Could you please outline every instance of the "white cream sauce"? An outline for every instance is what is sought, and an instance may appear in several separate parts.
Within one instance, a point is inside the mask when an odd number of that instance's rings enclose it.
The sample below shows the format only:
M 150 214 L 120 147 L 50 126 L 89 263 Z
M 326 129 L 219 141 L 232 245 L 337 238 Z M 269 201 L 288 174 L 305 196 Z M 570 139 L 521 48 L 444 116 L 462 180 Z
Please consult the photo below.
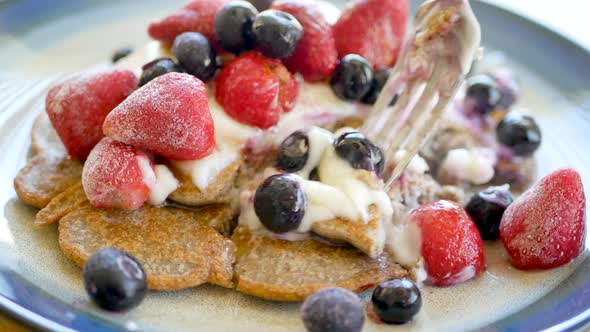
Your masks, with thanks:
M 155 165 L 155 185 L 151 189 L 148 199 L 148 203 L 155 206 L 159 206 L 163 205 L 165 201 L 170 194 L 177 189 L 179 185 L 179 181 L 175 178 L 172 172 L 164 165 Z

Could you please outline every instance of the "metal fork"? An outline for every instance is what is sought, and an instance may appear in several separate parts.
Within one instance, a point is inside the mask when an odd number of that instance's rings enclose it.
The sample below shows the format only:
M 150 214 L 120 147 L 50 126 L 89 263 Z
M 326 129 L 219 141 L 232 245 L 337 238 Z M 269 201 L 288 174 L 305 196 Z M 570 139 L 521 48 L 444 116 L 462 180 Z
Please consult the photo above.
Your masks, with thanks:
M 383 149 L 386 161 L 391 162 L 397 152 L 403 150 L 405 154 L 387 177 L 386 185 L 387 189 L 396 180 L 429 138 L 441 116 L 458 91 L 471 67 L 473 61 L 479 53 L 481 34 L 479 24 L 474 15 L 468 0 L 429 0 L 422 4 L 416 16 L 413 28 L 403 47 L 397 62 L 392 72 L 361 131 L 370 139 Z M 387 106 L 396 95 L 400 96 L 393 107 Z

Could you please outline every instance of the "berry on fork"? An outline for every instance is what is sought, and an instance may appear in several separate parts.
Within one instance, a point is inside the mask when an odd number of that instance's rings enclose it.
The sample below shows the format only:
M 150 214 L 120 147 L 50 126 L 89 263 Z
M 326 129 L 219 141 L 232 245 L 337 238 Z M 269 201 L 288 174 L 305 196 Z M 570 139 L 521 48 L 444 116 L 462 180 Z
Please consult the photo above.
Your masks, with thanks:
M 105 137 L 92 150 L 83 168 L 82 178 L 84 190 L 91 204 L 99 208 L 117 208 L 129 210 L 139 209 L 148 198 L 150 190 L 156 183 L 156 176 L 152 162 L 146 154 L 130 146 Z
M 425 263 L 425 267 L 428 277 L 427 281 L 434 285 L 443 287 L 450 286 L 466 281 L 480 274 L 484 269 L 484 255 L 482 239 L 474 223 L 464 209 L 455 202 L 442 200 L 435 202 L 427 203 L 414 210 L 410 216 L 410 220 L 419 226 L 422 238 L 422 255 Z
M 277 60 L 267 58 L 255 51 L 251 51 L 239 56 L 224 66 L 216 80 L 216 99 L 223 106 L 226 113 L 239 122 L 264 129 L 271 127 L 277 123 L 281 112 L 288 112 L 293 108 L 298 89 L 297 83 L 293 75 Z
M 182 73 L 170 73 L 156 78 L 135 92 L 109 114 L 104 122 L 103 129 L 105 135 L 119 141 L 173 160 L 190 160 L 199 159 L 209 155 L 215 145 L 213 120 L 209 108 L 206 88 L 202 81 L 191 75 Z
M 107 115 L 137 88 L 138 81 L 135 75 L 129 70 L 109 68 L 98 68 L 84 71 L 71 75 L 55 85 L 49 91 L 46 98 L 46 111 L 63 144 L 72 158 L 79 160 L 85 160 L 91 150 L 103 137 L 102 125 Z
M 286 67 L 293 72 L 299 72 L 308 81 L 320 81 L 331 75 L 336 66 L 337 58 L 337 52 L 334 38 L 330 24 L 325 19 L 317 2 L 312 0 L 279 0 L 273 2 L 272 8 L 278 10 L 289 13 L 297 19 L 303 28 L 304 33 L 296 48 L 294 54 L 283 60 Z
M 404 40 L 408 14 L 408 0 L 355 0 L 353 4 L 345 9 L 333 28 L 337 48 L 340 57 L 350 54 L 359 54 L 368 60 L 378 70 L 392 67 L 396 61 Z
M 563 265 L 573 260 L 584 250 L 586 231 L 586 202 L 583 185 L 579 174 L 575 169 L 567 168 L 555 171 L 542 179 L 530 188 L 510 205 L 504 213 L 500 226 L 500 237 L 515 267 L 526 270 L 535 269 L 548 269 Z

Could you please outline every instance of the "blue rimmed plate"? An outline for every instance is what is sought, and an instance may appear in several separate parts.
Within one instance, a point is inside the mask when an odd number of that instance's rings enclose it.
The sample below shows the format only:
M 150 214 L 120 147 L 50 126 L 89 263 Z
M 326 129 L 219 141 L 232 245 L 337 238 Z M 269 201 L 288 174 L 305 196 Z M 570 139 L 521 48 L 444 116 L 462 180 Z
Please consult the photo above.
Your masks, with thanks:
M 43 108 L 43 95 L 55 74 L 76 70 L 108 59 L 114 48 L 130 45 L 139 46 L 147 42 L 146 25 L 151 17 L 159 17 L 175 8 L 180 4 L 153 0 L 133 1 L 88 1 L 62 0 L 50 1 L 0 1 L 0 148 L 1 173 L 0 204 L 3 212 L 0 221 L 0 306 L 4 311 L 33 326 L 51 330 L 70 329 L 88 331 L 145 330 L 195 330 L 220 331 L 232 329 L 248 331 L 303 330 L 297 314 L 297 305 L 262 301 L 232 291 L 210 286 L 174 293 L 152 293 L 138 309 L 124 314 L 111 314 L 100 311 L 89 305 L 83 290 L 79 269 L 64 257 L 58 247 L 56 227 L 37 229 L 31 223 L 36 211 L 17 201 L 12 186 L 12 180 L 19 167 L 23 165 L 29 144 L 28 134 L 34 117 Z M 590 52 L 542 26 L 507 11 L 482 2 L 474 2 L 473 7 L 483 26 L 483 39 L 493 61 L 506 62 L 518 72 L 525 88 L 519 107 L 526 108 L 538 118 L 544 133 L 544 144 L 538 156 L 542 174 L 564 165 L 574 166 L 581 172 L 586 186 L 590 188 L 590 157 L 587 153 L 590 142 Z M 547 272 L 522 272 L 510 268 L 496 243 L 487 247 L 488 272 L 477 280 L 449 289 L 424 289 L 425 305 L 417 320 L 408 326 L 392 327 L 367 323 L 366 331 L 389 331 L 474 330 L 498 331 L 573 330 L 581 327 L 590 320 L 590 261 L 585 255 L 568 266 Z

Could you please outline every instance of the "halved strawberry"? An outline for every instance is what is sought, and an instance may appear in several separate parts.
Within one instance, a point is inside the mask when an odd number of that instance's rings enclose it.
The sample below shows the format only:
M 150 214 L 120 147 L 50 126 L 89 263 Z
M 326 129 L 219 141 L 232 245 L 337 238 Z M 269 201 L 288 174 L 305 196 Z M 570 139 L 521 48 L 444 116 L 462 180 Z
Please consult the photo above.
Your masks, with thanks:
M 480 274 L 485 268 L 483 245 L 481 237 L 476 226 L 463 207 L 454 202 L 443 200 L 422 205 L 411 213 L 410 220 L 418 225 L 421 231 L 422 241 L 422 255 L 425 263 L 425 267 L 428 277 L 427 281 L 436 286 L 451 286 L 468 280 Z
M 46 99 L 46 111 L 61 140 L 72 158 L 79 160 L 85 160 L 93 147 L 103 138 L 102 125 L 106 116 L 110 112 L 137 88 L 138 81 L 133 72 L 124 69 L 106 68 L 95 68 L 73 74 L 55 85 L 49 90 Z
M 292 74 L 278 60 L 267 58 L 254 50 L 243 54 L 229 62 L 221 71 L 216 81 L 216 99 L 223 106 L 226 113 L 239 122 L 264 129 L 271 127 L 277 123 L 281 112 L 287 112 L 293 108 L 299 86 Z
M 203 158 L 211 152 L 215 145 L 213 120 L 209 109 L 207 93 L 204 83 L 195 77 L 184 73 L 168 73 L 153 80 L 136 91 L 110 113 L 104 122 L 103 129 L 105 135 L 116 140 L 173 160 L 190 160 Z
M 359 54 L 365 58 L 377 69 L 385 69 L 394 65 L 404 40 L 408 16 L 408 0 L 356 0 L 344 11 L 334 26 L 333 30 L 339 57 L 343 57 L 348 54 Z
M 167 46 L 171 46 L 175 38 L 183 32 L 199 32 L 209 39 L 213 46 L 215 45 L 213 28 L 213 24 L 215 15 L 220 8 L 230 0 L 194 0 L 189 2 L 181 9 L 159 21 L 151 23 L 148 28 L 148 32 L 151 37 L 162 42 Z
M 283 60 L 286 67 L 293 72 L 300 72 L 307 81 L 319 81 L 331 75 L 336 66 L 337 58 L 337 51 L 335 42 L 331 27 L 322 14 L 320 5 L 317 1 L 309 0 L 278 0 L 273 2 L 272 8 L 289 13 L 295 17 L 301 24 L 304 30 L 304 34 L 292 56 Z
M 566 168 L 555 171 L 542 179 L 530 188 L 510 205 L 504 213 L 500 226 L 500 237 L 509 255 L 514 266 L 521 269 L 548 269 L 563 265 L 578 257 L 585 247 L 586 227 L 586 202 L 583 185 L 579 173 L 573 169 Z
M 84 190 L 91 204 L 100 208 L 117 208 L 131 210 L 141 207 L 148 198 L 151 189 L 156 184 L 156 177 L 153 164 L 146 154 L 130 146 L 105 137 L 93 149 L 84 165 L 82 177 Z

